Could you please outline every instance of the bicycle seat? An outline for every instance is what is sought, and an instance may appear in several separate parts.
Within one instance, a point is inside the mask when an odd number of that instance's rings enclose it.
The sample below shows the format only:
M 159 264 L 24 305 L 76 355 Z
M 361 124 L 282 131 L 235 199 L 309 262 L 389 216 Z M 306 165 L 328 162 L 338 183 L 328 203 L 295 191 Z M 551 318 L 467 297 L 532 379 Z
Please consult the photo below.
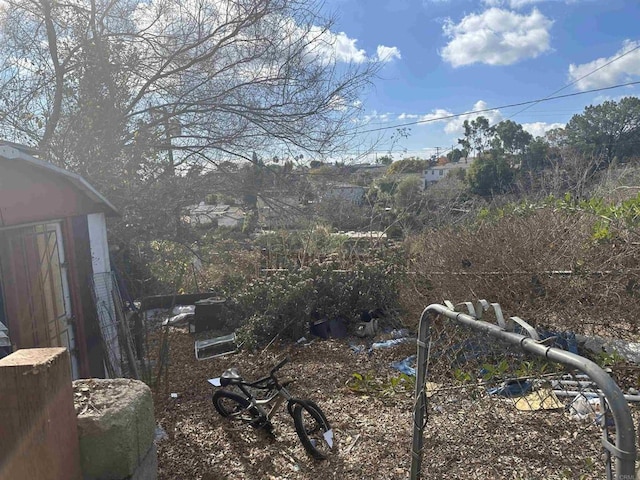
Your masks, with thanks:
M 220 378 L 220 383 L 223 387 L 227 386 L 231 384 L 242 382 L 242 378 L 238 372 L 237 368 L 230 368 L 223 373 Z

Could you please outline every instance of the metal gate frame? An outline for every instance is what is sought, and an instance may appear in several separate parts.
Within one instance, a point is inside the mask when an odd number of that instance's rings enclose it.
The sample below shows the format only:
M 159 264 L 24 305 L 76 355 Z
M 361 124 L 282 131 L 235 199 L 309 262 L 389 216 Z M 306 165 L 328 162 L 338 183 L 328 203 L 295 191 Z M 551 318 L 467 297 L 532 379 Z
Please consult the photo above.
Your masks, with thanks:
M 416 383 L 415 387 L 414 422 L 410 480 L 419 480 L 423 450 L 423 433 L 427 402 L 425 387 L 429 348 L 431 343 L 430 328 L 432 320 L 441 315 L 460 324 L 518 347 L 523 351 L 579 370 L 588 376 L 600 389 L 610 409 L 615 425 L 615 445 L 610 442 L 607 433 L 603 431 L 602 441 L 603 447 L 607 453 L 615 458 L 615 479 L 620 480 L 635 480 L 636 438 L 632 417 L 623 393 L 616 383 L 602 368 L 592 361 L 581 356 L 558 348 L 548 346 L 541 342 L 535 329 L 519 317 L 510 317 L 506 322 L 498 303 L 489 304 L 486 300 L 479 300 L 476 309 L 472 302 L 463 302 L 469 313 L 457 312 L 451 302 L 445 301 L 445 305 L 431 304 L 424 309 L 420 318 L 417 345 Z M 498 325 L 482 320 L 482 313 L 493 308 Z M 516 325 L 528 335 L 524 335 L 514 332 Z M 606 476 L 611 478 L 610 469 Z

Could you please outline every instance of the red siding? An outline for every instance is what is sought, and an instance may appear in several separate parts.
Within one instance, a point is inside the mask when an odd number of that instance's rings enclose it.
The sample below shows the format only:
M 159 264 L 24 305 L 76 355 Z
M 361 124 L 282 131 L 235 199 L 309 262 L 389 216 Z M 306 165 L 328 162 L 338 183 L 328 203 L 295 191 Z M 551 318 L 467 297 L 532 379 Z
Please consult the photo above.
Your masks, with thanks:
M 88 214 L 105 210 L 104 206 L 93 202 L 67 179 L 21 161 L 0 159 L 0 227 L 17 225 Z

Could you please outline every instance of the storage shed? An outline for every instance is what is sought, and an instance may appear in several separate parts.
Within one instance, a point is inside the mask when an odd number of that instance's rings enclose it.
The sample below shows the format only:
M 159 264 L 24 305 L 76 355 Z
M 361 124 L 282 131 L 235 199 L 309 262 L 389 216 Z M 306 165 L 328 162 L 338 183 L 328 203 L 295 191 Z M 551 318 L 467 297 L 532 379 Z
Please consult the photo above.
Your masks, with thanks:
M 73 377 L 105 377 L 105 336 L 97 312 L 100 301 L 93 288 L 96 276 L 110 274 L 105 217 L 118 214 L 113 205 L 80 176 L 64 170 L 38 158 L 38 153 L 28 147 L 0 141 L 0 323 L 9 329 L 5 333 L 12 349 L 61 346 L 70 349 Z M 112 298 L 104 298 L 105 302 L 112 304 Z

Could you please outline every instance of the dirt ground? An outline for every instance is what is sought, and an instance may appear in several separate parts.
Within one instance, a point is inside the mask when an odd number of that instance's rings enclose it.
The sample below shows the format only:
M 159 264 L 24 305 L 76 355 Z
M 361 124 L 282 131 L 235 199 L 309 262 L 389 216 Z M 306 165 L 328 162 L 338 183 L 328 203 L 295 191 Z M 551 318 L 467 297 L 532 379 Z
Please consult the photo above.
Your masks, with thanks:
M 172 329 L 169 335 L 169 368 L 153 388 L 157 423 L 167 434 L 158 442 L 159 480 L 180 479 L 206 480 L 223 479 L 408 479 L 411 462 L 413 392 L 398 387 L 395 392 L 354 392 L 352 377 L 355 372 L 384 384 L 400 373 L 389 365 L 416 352 L 413 341 L 371 353 L 354 351 L 349 345 L 364 343 L 358 338 L 339 340 L 317 340 L 309 345 L 274 345 L 265 351 L 252 353 L 244 351 L 225 357 L 201 361 L 195 359 L 193 337 L 186 330 Z M 449 394 L 432 397 L 425 437 L 422 478 L 588 479 L 605 477 L 599 428 L 590 423 L 578 423 L 562 411 L 520 412 L 507 403 L 496 404 L 494 399 Z M 312 399 L 322 407 L 333 427 L 337 446 L 335 453 L 329 460 L 315 461 L 306 454 L 297 437 L 292 420 L 284 407 L 274 418 L 275 437 L 220 417 L 213 408 L 210 398 L 215 388 L 206 381 L 234 365 L 247 380 L 264 376 L 285 354 L 291 361 L 281 371 L 282 376 L 296 379 L 290 390 L 294 396 Z M 159 349 L 157 336 L 150 349 Z

